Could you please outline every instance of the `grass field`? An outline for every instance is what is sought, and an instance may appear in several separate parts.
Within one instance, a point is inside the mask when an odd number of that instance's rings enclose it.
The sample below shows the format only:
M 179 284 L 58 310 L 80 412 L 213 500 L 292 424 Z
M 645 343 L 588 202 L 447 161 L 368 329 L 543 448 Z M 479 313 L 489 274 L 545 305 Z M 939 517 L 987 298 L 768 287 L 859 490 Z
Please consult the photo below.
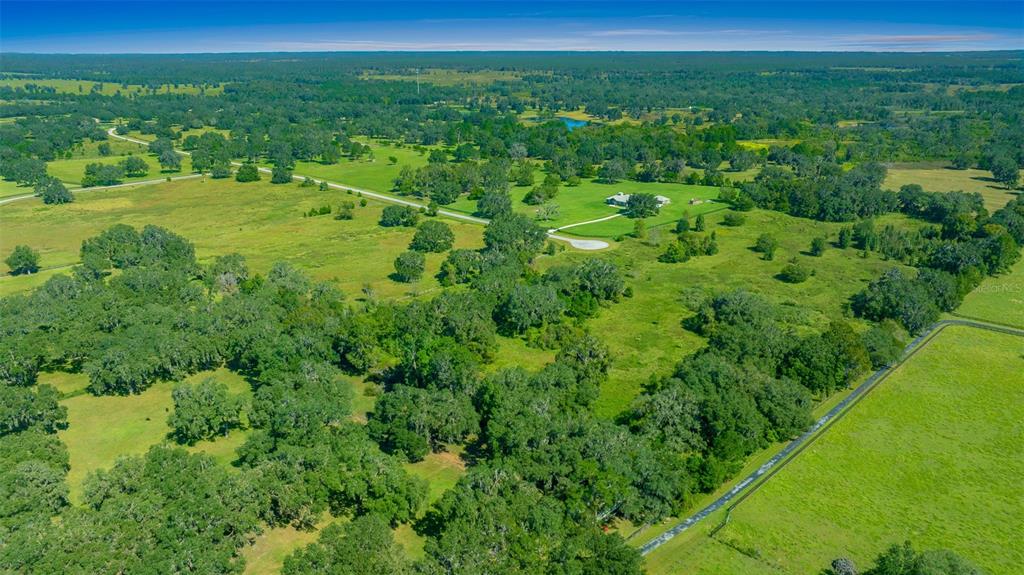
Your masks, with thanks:
M 34 193 L 34 186 L 28 186 L 18 185 L 16 182 L 4 180 L 0 180 L 0 198 Z
M 712 540 L 703 535 L 678 546 L 664 546 L 647 557 L 649 573 L 796 574 L 817 573 L 837 556 L 849 556 L 862 568 L 889 545 L 909 538 L 920 548 L 950 548 L 963 555 L 992 575 L 1017 573 L 1024 560 L 1024 551 L 1015 528 L 1024 523 L 1019 479 L 1024 471 L 1024 446 L 1019 437 L 1020 421 L 1024 420 L 1024 339 L 961 326 L 949 327 L 899 369 L 805 451 L 733 512 L 731 520 Z
M 957 312 L 962 315 L 1014 326 L 1024 328 L 1024 258 L 1007 273 L 999 276 L 986 278 L 981 285 L 967 295 Z
M 80 186 L 84 175 L 86 166 L 91 163 L 116 164 L 128 156 L 119 156 L 115 157 L 87 157 L 55 160 L 47 163 L 47 170 L 50 175 L 58 178 L 70 186 Z M 177 171 L 162 171 L 156 157 L 147 153 L 137 153 L 136 155 L 146 161 L 149 166 L 149 171 L 145 176 L 123 178 L 123 182 L 143 181 L 191 174 L 191 162 L 189 156 L 181 156 L 181 169 Z
M 983 196 L 986 208 L 991 212 L 1003 206 L 1015 196 L 1017 191 L 1007 190 L 1004 186 L 993 181 L 989 172 L 975 169 L 961 170 L 952 169 L 941 163 L 929 162 L 912 164 L 899 164 L 889 167 L 883 187 L 895 190 L 906 184 L 920 184 L 925 191 L 934 192 L 956 191 L 977 192 Z
M 559 214 L 555 219 L 541 222 L 544 227 L 557 228 L 623 213 L 621 209 L 608 205 L 605 201 L 607 197 L 619 193 L 647 193 L 669 197 L 672 202 L 661 209 L 659 215 L 647 219 L 648 228 L 673 224 L 687 211 L 692 216 L 724 209 L 725 203 L 707 202 L 693 206 L 688 204 L 690 199 L 710 200 L 718 197 L 719 189 L 714 187 L 663 183 L 641 183 L 629 181 L 621 181 L 614 184 L 603 184 L 589 179 L 578 186 L 560 186 L 558 195 L 550 202 L 559 206 Z M 587 237 L 614 237 L 632 232 L 635 221 L 625 216 L 566 229 L 562 233 Z M 534 217 L 540 207 L 526 204 L 521 201 L 531 188 L 525 187 L 514 187 L 511 192 L 514 210 Z M 473 214 L 477 203 L 464 197 L 446 208 Z
M 791 217 L 777 212 L 755 210 L 746 213 L 746 225 L 733 228 L 720 225 L 722 213 L 707 215 L 708 230 L 715 230 L 720 251 L 715 256 L 698 257 L 684 263 L 668 264 L 656 261 L 673 235 L 667 231 L 653 230 L 662 245 L 650 246 L 629 238 L 616 249 L 604 253 L 624 270 L 635 295 L 611 306 L 588 323 L 588 327 L 609 345 L 614 359 L 608 383 L 604 386 L 596 407 L 599 414 L 611 418 L 625 408 L 652 374 L 661 375 L 670 373 L 676 362 L 703 346 L 703 339 L 681 327 L 680 321 L 691 313 L 683 303 L 684 291 L 693 290 L 706 292 L 745 289 L 762 295 L 786 309 L 802 310 L 792 323 L 821 328 L 832 318 L 841 317 L 846 300 L 883 271 L 898 264 L 884 261 L 873 255 L 862 259 L 855 250 L 830 248 L 819 258 L 804 255 L 813 237 L 824 236 L 834 240 L 841 225 Z M 815 275 L 802 284 L 787 284 L 775 278 L 791 257 L 796 257 L 815 270 Z M 760 233 L 769 233 L 778 239 L 779 247 L 773 261 L 766 261 L 751 249 Z M 565 252 L 551 262 L 577 259 L 588 256 L 576 252 Z M 887 216 L 881 222 L 908 225 L 900 216 Z
M 252 544 L 242 549 L 241 554 L 245 561 L 244 575 L 270 575 L 279 573 L 286 557 L 297 549 L 316 541 L 321 530 L 335 520 L 328 515 L 312 530 L 300 530 L 290 526 L 267 528 L 260 535 L 256 536 Z
M 375 159 L 371 161 L 367 159 L 353 160 L 346 158 L 335 164 L 322 164 L 318 162 L 296 162 L 294 173 L 317 178 L 322 178 L 335 182 L 379 192 L 389 192 L 393 187 L 393 181 L 399 174 L 403 166 L 416 168 L 427 164 L 427 157 L 409 147 L 398 147 L 377 141 L 364 141 L 370 145 L 374 152 Z M 395 157 L 398 162 L 392 163 L 388 157 Z
M 207 95 L 220 95 L 223 91 L 223 87 L 201 86 L 186 84 L 172 85 L 168 84 L 162 85 L 154 90 L 148 87 L 139 85 L 124 85 L 119 83 L 101 82 L 65 79 L 10 78 L 0 79 L 0 86 L 9 86 L 15 88 L 22 88 L 27 84 L 54 88 L 58 93 L 89 94 L 96 86 L 100 86 L 97 91 L 105 96 L 112 96 L 117 94 L 126 95 L 175 94 L 198 94 L 202 92 Z
M 152 446 L 165 440 L 170 430 L 166 420 L 173 408 L 171 393 L 174 383 L 161 381 L 140 394 L 128 396 L 96 396 L 86 393 L 78 394 L 61 401 L 68 411 L 68 429 L 59 432 L 59 437 L 68 447 L 71 466 L 67 479 L 72 501 L 81 502 L 82 482 L 88 474 L 99 469 L 108 468 L 121 456 L 143 454 Z M 236 431 L 221 440 L 202 443 L 190 449 L 209 453 L 225 464 L 233 458 L 234 448 L 241 443 L 242 432 Z M 202 372 L 186 379 L 186 383 L 195 383 L 210 377 L 227 385 L 232 393 L 249 394 L 249 386 L 239 375 L 223 369 L 212 372 Z M 39 376 L 40 383 L 52 383 L 63 391 L 83 388 L 87 382 L 84 375 L 52 373 Z
M 200 260 L 236 251 L 244 255 L 251 269 L 264 274 L 275 261 L 289 261 L 318 279 L 333 280 L 351 297 L 357 297 L 366 285 L 379 297 L 397 297 L 440 289 L 435 276 L 445 254 L 429 254 L 424 278 L 408 285 L 390 280 L 393 258 L 406 249 L 414 231 L 406 228 L 382 228 L 377 224 L 383 204 L 370 201 L 366 207 L 358 207 L 359 198 L 339 190 L 321 191 L 296 184 L 273 185 L 266 181 L 244 184 L 228 180 L 196 179 L 129 188 L 81 193 L 73 204 L 48 207 L 35 198 L 0 207 L 0 253 L 10 253 L 15 244 L 27 244 L 40 251 L 43 268 L 77 263 L 81 242 L 116 223 L 162 225 L 194 242 Z M 354 221 L 339 221 L 328 215 L 304 219 L 304 211 L 327 204 L 336 208 L 343 201 L 357 201 Z M 46 272 L 25 276 L 0 276 L 0 295 L 26 290 L 45 282 Z M 482 228 L 476 225 L 445 220 L 455 231 L 457 247 L 481 246 Z

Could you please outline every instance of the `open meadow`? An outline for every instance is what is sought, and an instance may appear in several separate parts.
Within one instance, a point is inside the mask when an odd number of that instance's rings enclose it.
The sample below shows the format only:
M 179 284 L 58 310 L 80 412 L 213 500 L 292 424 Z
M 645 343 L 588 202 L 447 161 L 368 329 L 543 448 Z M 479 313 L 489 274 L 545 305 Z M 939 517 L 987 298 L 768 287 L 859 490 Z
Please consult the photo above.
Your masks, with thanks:
M 359 207 L 360 197 L 338 190 L 320 191 L 315 187 L 302 187 L 299 183 L 275 185 L 268 182 L 238 183 L 231 179 L 199 178 L 152 185 L 80 193 L 73 204 L 49 207 L 36 198 L 14 203 L 0 208 L 0 252 L 9 253 L 15 244 L 27 244 L 40 251 L 42 267 L 67 266 L 78 262 L 80 242 L 119 222 L 141 227 L 147 224 L 161 225 L 193 241 L 201 261 L 236 251 L 244 255 L 252 269 L 265 274 L 275 261 L 288 261 L 319 279 L 334 280 L 349 297 L 358 296 L 364 287 L 384 298 L 434 290 L 440 287 L 434 277 L 445 255 L 428 254 L 426 275 L 419 281 L 407 285 L 390 280 L 393 259 L 406 248 L 414 232 L 409 228 L 381 228 L 378 223 L 383 205 L 369 200 L 365 207 Z M 446 220 L 456 234 L 456 247 L 481 246 L 481 226 Z M 304 217 L 306 211 L 328 204 L 335 211 L 344 200 L 356 203 L 354 220 L 335 220 L 332 215 Z M 42 274 L 0 277 L 0 293 L 9 294 L 40 284 Z
M 963 302 L 957 310 L 957 314 L 990 322 L 1024 328 L 1024 258 L 1015 264 L 1009 271 L 1001 275 L 986 279 L 981 285 L 965 297 Z
M 214 96 L 223 93 L 223 86 L 209 86 L 190 84 L 164 84 L 157 86 L 145 86 L 134 84 L 125 84 L 84 80 L 40 78 L 32 77 L 0 78 L 0 87 L 24 88 L 29 85 L 52 89 L 58 93 L 75 94 L 85 94 L 96 93 L 106 96 L 114 96 L 118 95 L 127 96 L 165 94 L 203 94 L 209 96 Z
M 110 468 L 120 456 L 144 454 L 151 446 L 167 441 L 171 429 L 166 422 L 173 408 L 171 392 L 175 384 L 171 382 L 159 382 L 139 395 L 121 396 L 97 396 L 84 391 L 89 379 L 83 374 L 69 374 L 56 372 L 41 374 L 40 383 L 55 385 L 66 397 L 60 402 L 68 409 L 68 428 L 59 433 L 59 437 L 68 447 L 71 467 L 68 473 L 68 483 L 72 501 L 80 502 L 82 494 L 82 483 L 88 474 L 98 470 Z M 202 441 L 188 448 L 194 452 L 204 452 L 226 465 L 235 459 L 234 451 L 242 442 L 247 434 L 245 430 L 234 430 L 227 436 L 211 441 Z M 209 378 L 227 385 L 230 393 L 250 396 L 250 387 L 240 375 L 225 369 L 198 373 L 185 379 L 183 384 L 195 384 Z
M 703 346 L 703 338 L 682 328 L 681 321 L 693 313 L 686 305 L 705 294 L 741 289 L 759 294 L 793 312 L 791 323 L 809 330 L 824 328 L 830 319 L 844 317 L 844 302 L 884 270 L 894 267 L 905 267 L 872 254 L 863 259 L 856 250 L 829 247 L 820 258 L 806 254 L 813 237 L 826 237 L 834 241 L 842 225 L 797 218 L 778 213 L 755 209 L 744 214 L 748 221 L 738 228 L 722 225 L 723 211 L 707 215 L 707 230 L 715 232 L 719 249 L 717 255 L 696 257 L 684 263 L 664 263 L 657 260 L 674 236 L 667 227 L 651 230 L 647 242 L 627 239 L 604 255 L 623 268 L 633 287 L 633 296 L 602 310 L 599 316 L 589 322 L 590 328 L 610 347 L 614 361 L 595 408 L 600 415 L 612 418 L 628 405 L 651 375 L 663 375 L 670 372 L 678 361 Z M 775 277 L 792 257 L 814 269 L 814 276 L 799 284 L 786 283 Z M 773 261 L 766 261 L 751 248 L 763 232 L 776 237 L 780 245 Z M 910 225 L 904 217 L 888 216 L 879 222 L 901 226 Z M 588 256 L 569 251 L 550 261 L 573 260 Z
M 963 326 L 950 326 L 891 375 L 820 438 L 734 510 L 728 523 L 713 538 L 705 535 L 721 516 L 707 520 L 701 535 L 665 545 L 646 557 L 649 573 L 792 574 L 819 573 L 835 557 L 848 556 L 862 567 L 889 545 L 911 539 L 921 548 L 946 548 L 956 551 L 993 575 L 1012 575 L 1024 561 L 1024 552 L 1015 528 L 1024 522 L 1024 509 L 1020 505 L 1020 478 L 1024 471 L 1024 447 L 1017 433 L 1024 414 L 1024 339 Z
M 1017 191 L 1011 190 L 993 180 L 990 172 L 976 169 L 958 170 L 950 168 L 946 164 L 931 162 L 921 162 L 909 164 L 895 164 L 889 167 L 883 187 L 896 191 L 902 186 L 908 184 L 920 184 L 925 191 L 932 192 L 962 191 L 972 193 L 976 192 L 982 195 L 987 209 L 992 212 L 1001 207 L 1016 196 Z

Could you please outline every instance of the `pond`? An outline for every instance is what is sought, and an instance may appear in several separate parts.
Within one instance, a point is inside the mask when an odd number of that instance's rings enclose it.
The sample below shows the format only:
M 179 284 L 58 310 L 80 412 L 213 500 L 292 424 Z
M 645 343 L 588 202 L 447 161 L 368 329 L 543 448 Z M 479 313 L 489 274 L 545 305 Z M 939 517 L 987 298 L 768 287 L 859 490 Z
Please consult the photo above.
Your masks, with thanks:
M 584 126 L 588 124 L 589 122 L 585 120 L 580 120 L 568 117 L 561 116 L 557 118 L 565 124 L 569 131 L 571 131 L 578 127 Z

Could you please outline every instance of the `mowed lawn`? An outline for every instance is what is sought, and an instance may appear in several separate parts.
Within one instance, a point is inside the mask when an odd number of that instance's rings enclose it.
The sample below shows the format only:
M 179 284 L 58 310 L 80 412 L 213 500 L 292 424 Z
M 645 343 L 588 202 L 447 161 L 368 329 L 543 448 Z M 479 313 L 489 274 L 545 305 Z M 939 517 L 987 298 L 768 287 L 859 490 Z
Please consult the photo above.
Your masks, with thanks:
M 144 186 L 80 193 L 73 204 L 49 206 L 34 198 L 0 207 L 0 253 L 9 254 L 16 244 L 27 244 L 40 252 L 43 268 L 77 264 L 82 241 L 120 222 L 140 227 L 149 224 L 164 226 L 194 242 L 201 261 L 232 252 L 242 253 L 253 271 L 266 273 L 275 261 L 288 261 L 320 280 L 333 280 L 351 297 L 359 297 L 365 286 L 378 297 L 399 297 L 441 289 L 435 277 L 446 254 L 427 254 L 427 272 L 420 281 L 408 284 L 389 279 L 395 257 L 406 249 L 415 231 L 409 228 L 381 228 L 378 223 L 384 204 L 372 201 L 360 208 L 358 196 L 338 190 L 320 191 L 315 187 L 302 187 L 298 184 L 271 185 L 267 180 L 242 184 L 230 179 L 199 178 Z M 53 271 L 27 276 L 0 276 L 0 296 L 37 286 Z M 482 243 L 482 226 L 445 220 L 454 229 L 457 247 L 479 247 Z M 354 220 L 335 220 L 332 214 L 308 218 L 302 215 L 315 206 L 330 205 L 335 211 L 342 201 L 356 202 Z
M 78 393 L 61 401 L 68 411 L 68 428 L 59 432 L 60 439 L 67 445 L 71 466 L 67 478 L 72 501 L 81 502 L 83 481 L 89 473 L 111 467 L 120 456 L 143 454 L 152 446 L 167 440 L 170 429 L 166 421 L 173 410 L 172 390 L 175 384 L 171 382 L 159 382 L 140 394 L 125 396 L 97 396 L 87 393 Z M 190 448 L 193 452 L 206 452 L 226 465 L 234 458 L 234 450 L 244 439 L 245 432 L 237 430 L 213 442 L 202 442 Z M 211 378 L 228 386 L 231 393 L 248 395 L 251 389 L 241 376 L 224 369 L 196 374 L 186 379 L 185 383 L 193 384 Z M 52 384 L 63 392 L 84 388 L 87 383 L 86 375 L 53 373 L 40 375 L 39 382 Z
M 983 196 L 986 207 L 990 213 L 1002 207 L 1020 191 L 1009 190 L 993 180 L 990 172 L 975 169 L 957 170 L 932 162 L 913 164 L 901 164 L 888 168 L 887 176 L 882 187 L 898 191 L 901 186 L 908 184 L 920 184 L 925 191 L 932 192 L 962 191 L 979 193 Z
M 1024 407 L 1024 338 L 954 325 L 944 330 L 800 455 L 735 510 L 729 523 L 716 535 L 718 542 L 702 538 L 691 544 L 652 552 L 647 561 L 649 573 L 796 574 L 819 573 L 835 557 L 848 556 L 863 568 L 891 544 L 910 539 L 919 548 L 948 548 L 960 553 L 991 575 L 1019 574 L 1024 558 L 1019 529 L 1024 523 L 1021 478 L 1024 474 L 1024 442 L 1021 435 Z
M 1024 258 L 1015 264 L 1008 273 L 986 279 L 966 297 L 956 313 L 966 316 L 1024 328 Z
M 538 222 L 546 228 L 559 228 L 573 224 L 577 224 L 620 214 L 620 217 L 565 229 L 560 233 L 586 237 L 615 237 L 633 232 L 634 221 L 624 216 L 622 209 L 606 204 L 606 198 L 617 193 L 646 193 L 668 197 L 672 202 L 660 210 L 659 214 L 647 219 L 648 228 L 673 225 L 686 211 L 691 217 L 725 209 L 727 204 L 719 202 L 707 202 L 718 197 L 720 188 L 715 187 L 680 184 L 622 181 L 612 184 L 604 184 L 589 179 L 576 186 L 559 186 L 558 195 L 549 202 L 558 206 L 558 214 L 554 219 Z M 524 204 L 521 199 L 530 191 L 531 187 L 512 187 L 511 192 L 514 210 L 535 217 L 541 206 Z M 473 214 L 477 203 L 464 197 L 446 208 Z M 703 202 L 697 205 L 689 205 L 691 198 Z M 540 172 L 537 176 L 538 184 L 543 176 Z
M 625 273 L 634 295 L 602 310 L 597 318 L 588 321 L 588 327 L 609 346 L 613 360 L 608 381 L 603 387 L 595 408 L 602 416 L 613 417 L 626 408 L 652 374 L 668 375 L 679 360 L 704 346 L 703 339 L 682 327 L 681 321 L 693 313 L 686 306 L 687 295 L 743 289 L 762 295 L 786 311 L 788 323 L 809 329 L 823 329 L 830 319 L 843 317 L 843 303 L 883 271 L 900 264 L 880 259 L 874 254 L 862 259 L 856 250 L 830 247 L 821 258 L 806 255 L 812 238 L 822 236 L 834 241 L 842 224 L 818 222 L 763 210 L 744 213 L 747 221 L 743 226 L 729 227 L 721 224 L 724 212 L 709 214 L 706 219 L 708 232 L 716 231 L 719 254 L 694 258 L 687 262 L 671 264 L 656 261 L 674 235 L 667 229 L 653 230 L 659 245 L 651 246 L 630 238 L 601 255 L 616 262 Z M 815 271 L 815 275 L 802 284 L 788 284 L 775 277 L 794 256 Z M 766 261 L 751 248 L 761 233 L 768 233 L 778 239 L 779 245 L 773 261 Z M 593 255 L 567 251 L 550 260 L 541 259 L 539 265 L 578 260 Z M 898 226 L 911 225 L 901 216 L 888 216 L 879 223 L 891 223 Z

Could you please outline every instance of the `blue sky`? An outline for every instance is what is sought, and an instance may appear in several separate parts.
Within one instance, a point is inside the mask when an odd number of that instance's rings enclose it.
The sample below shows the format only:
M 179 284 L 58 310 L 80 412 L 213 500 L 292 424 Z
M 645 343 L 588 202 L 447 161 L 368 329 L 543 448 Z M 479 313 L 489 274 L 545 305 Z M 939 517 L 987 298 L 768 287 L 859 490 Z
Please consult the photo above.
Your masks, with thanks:
M 515 2 L 478 0 L 471 2 L 365 0 L 361 1 L 304 2 L 220 0 L 204 1 L 20 1 L 0 0 L 0 52 L 148 53 L 295 51 L 424 50 L 764 50 L 911 51 L 1024 49 L 1024 1 L 854 1 L 774 2 L 770 1 L 638 2 L 587 1 Z

